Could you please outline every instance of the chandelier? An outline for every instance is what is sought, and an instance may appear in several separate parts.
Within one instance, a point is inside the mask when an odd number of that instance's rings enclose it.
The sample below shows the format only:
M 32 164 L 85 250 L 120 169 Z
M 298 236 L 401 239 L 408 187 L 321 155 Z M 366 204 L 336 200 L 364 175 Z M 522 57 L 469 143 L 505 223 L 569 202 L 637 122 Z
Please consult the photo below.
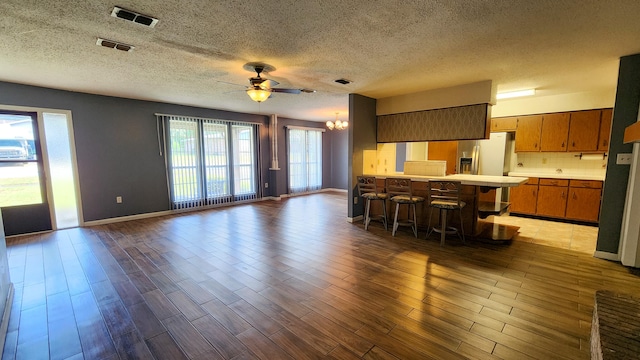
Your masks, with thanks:
M 349 123 L 345 120 L 346 121 L 342 121 L 338 119 L 338 112 L 336 112 L 336 118 L 334 122 L 330 120 L 326 122 L 326 125 L 329 130 L 334 130 L 334 129 L 338 130 L 342 130 L 347 128 Z

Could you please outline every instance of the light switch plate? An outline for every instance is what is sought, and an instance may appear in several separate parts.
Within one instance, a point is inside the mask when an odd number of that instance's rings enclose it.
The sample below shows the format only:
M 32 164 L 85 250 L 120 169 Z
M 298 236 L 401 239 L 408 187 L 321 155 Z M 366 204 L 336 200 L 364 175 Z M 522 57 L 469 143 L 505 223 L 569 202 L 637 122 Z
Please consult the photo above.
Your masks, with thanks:
M 632 160 L 632 153 L 619 153 L 618 155 L 617 153 L 616 164 L 621 165 L 627 165 L 631 164 Z

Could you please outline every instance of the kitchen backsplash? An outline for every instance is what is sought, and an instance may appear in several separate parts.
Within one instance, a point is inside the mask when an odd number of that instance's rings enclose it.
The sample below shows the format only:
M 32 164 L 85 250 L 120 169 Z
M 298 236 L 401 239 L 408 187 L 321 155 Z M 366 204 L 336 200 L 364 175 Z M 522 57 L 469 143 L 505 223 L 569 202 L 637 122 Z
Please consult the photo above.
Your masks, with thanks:
M 603 176 L 606 172 L 606 166 L 607 160 L 601 157 L 596 160 L 581 160 L 578 153 L 516 153 L 516 167 L 510 171 L 540 173 L 559 173 L 558 168 L 564 174 L 596 175 Z

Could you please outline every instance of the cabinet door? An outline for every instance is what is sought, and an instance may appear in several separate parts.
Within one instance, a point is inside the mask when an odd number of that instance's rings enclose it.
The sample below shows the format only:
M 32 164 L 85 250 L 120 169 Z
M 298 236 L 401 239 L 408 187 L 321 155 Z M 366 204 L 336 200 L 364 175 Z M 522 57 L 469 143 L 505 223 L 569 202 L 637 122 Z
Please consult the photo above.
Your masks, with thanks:
M 569 129 L 569 113 L 555 113 L 553 114 L 547 114 L 543 116 L 541 136 L 541 151 L 556 152 L 563 152 L 567 150 L 567 144 Z
M 573 151 L 577 152 L 584 151 L 598 151 L 598 137 L 600 130 L 600 124 L 601 110 L 590 110 L 588 111 L 570 112 L 570 121 L 569 138 L 568 151 Z
M 532 152 L 540 150 L 540 143 L 542 123 L 542 115 L 534 115 L 532 116 L 528 116 L 518 117 L 515 141 L 515 152 Z
M 597 222 L 599 218 L 600 203 L 601 195 L 601 189 L 593 188 L 569 188 L 569 196 L 567 201 L 566 218 L 570 219 L 588 221 L 593 222 Z
M 536 214 L 536 203 L 538 188 L 538 184 L 524 184 L 519 186 L 511 188 L 510 191 L 510 197 L 509 197 L 511 205 L 510 208 L 510 212 L 516 213 L 531 214 Z
M 506 117 L 502 118 L 491 118 L 491 132 L 497 132 L 516 131 L 517 125 L 517 117 Z
M 568 187 L 554 186 L 543 186 L 539 186 L 537 202 L 537 210 L 536 214 L 544 216 L 555 217 L 561 218 L 565 216 L 565 211 L 567 203 L 567 197 Z
M 613 109 L 603 109 L 601 119 L 600 130 L 599 134 L 598 151 L 608 152 L 609 148 L 609 144 L 611 131 Z

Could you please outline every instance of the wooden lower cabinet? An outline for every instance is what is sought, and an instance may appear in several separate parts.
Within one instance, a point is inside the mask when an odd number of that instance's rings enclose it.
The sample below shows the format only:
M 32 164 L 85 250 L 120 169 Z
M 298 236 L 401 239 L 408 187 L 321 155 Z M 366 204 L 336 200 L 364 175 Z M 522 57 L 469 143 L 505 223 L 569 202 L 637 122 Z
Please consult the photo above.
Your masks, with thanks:
M 576 220 L 595 222 L 599 221 L 599 215 L 601 200 L 601 192 L 602 182 L 598 181 L 579 181 L 571 180 L 567 201 L 566 218 Z
M 565 212 L 566 208 L 568 187 L 564 186 L 543 185 L 541 184 L 538 189 L 537 208 L 536 214 L 538 215 L 561 218 L 565 216 Z
M 510 212 L 524 214 L 590 222 L 598 222 L 601 199 L 602 181 L 554 179 L 542 179 L 530 178 L 529 183 L 510 189 Z
M 532 215 L 536 214 L 536 208 L 538 188 L 537 179 L 535 179 L 535 183 L 532 184 L 531 178 L 528 183 L 510 189 L 510 211 L 516 213 L 530 214 Z

